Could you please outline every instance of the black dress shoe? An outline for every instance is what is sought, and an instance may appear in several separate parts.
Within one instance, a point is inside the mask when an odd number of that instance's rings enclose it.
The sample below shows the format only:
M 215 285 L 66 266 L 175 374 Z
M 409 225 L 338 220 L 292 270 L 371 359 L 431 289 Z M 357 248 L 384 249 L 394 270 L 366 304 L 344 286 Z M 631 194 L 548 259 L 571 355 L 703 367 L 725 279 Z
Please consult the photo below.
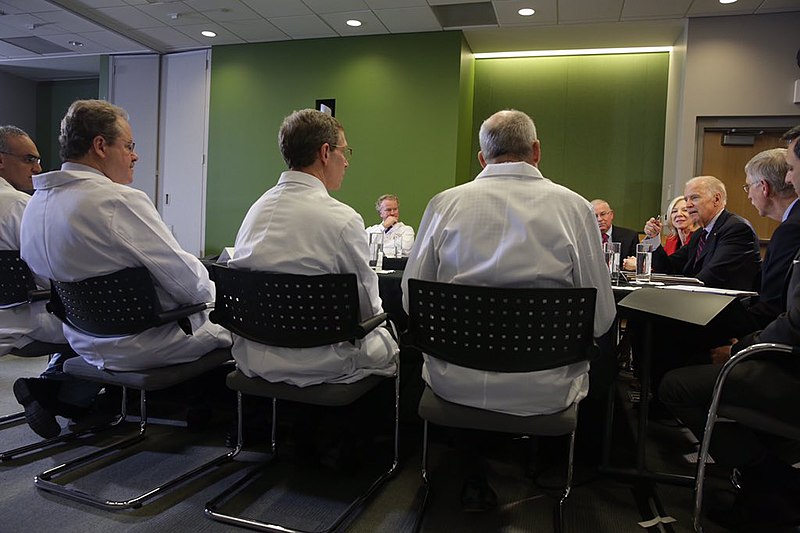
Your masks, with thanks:
M 46 439 L 52 438 L 58 436 L 61 432 L 61 427 L 57 421 L 54 414 L 45 409 L 36 398 L 32 391 L 27 378 L 21 378 L 16 380 L 13 386 L 13 392 L 18 402 L 24 407 L 25 417 L 28 424 L 34 432 Z

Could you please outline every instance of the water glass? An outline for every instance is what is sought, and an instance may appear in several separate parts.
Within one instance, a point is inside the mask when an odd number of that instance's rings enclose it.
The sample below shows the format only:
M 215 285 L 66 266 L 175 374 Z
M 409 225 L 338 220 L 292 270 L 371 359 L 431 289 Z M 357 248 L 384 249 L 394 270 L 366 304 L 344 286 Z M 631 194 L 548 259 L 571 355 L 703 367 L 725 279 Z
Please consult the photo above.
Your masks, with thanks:
M 603 246 L 607 267 L 608 267 L 612 283 L 616 283 L 619 281 L 620 271 L 620 264 L 621 242 L 606 242 Z
M 636 250 L 636 274 L 635 272 L 636 281 L 641 282 L 649 282 L 651 278 L 652 260 L 652 252 L 651 245 L 647 244 L 638 244 Z
M 404 256 L 403 252 L 402 243 L 402 235 L 396 233 L 393 237 L 394 257 L 397 258 L 401 258 Z
M 376 270 L 382 270 L 384 235 L 383 233 L 368 233 L 369 241 L 369 249 L 370 257 L 369 261 L 371 266 Z

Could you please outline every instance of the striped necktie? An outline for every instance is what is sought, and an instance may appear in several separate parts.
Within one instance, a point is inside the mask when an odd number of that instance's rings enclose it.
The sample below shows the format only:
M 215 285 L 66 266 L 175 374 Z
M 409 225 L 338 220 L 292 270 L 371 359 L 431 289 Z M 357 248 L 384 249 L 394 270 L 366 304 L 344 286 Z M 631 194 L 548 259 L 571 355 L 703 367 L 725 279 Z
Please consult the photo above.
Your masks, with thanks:
M 603 232 L 602 235 L 602 243 L 605 244 L 609 241 L 609 237 L 607 233 Z
M 704 228 L 697 245 L 695 260 L 696 261 L 698 260 L 703 251 L 705 246 L 708 233 Z

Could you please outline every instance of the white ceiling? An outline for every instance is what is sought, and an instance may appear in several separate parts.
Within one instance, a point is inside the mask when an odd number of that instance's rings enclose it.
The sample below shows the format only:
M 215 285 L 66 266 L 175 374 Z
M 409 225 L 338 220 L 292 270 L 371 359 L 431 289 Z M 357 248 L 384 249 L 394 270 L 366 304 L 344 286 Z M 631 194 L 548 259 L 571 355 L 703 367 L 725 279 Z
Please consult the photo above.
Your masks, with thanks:
M 176 0 L 0 0 L 0 70 L 33 79 L 57 79 L 97 75 L 100 55 L 111 54 L 185 51 L 217 45 L 300 39 L 461 29 L 474 52 L 589 47 L 671 45 L 677 38 L 687 17 L 745 15 L 800 11 L 800 0 L 742 0 L 724 5 L 716 0 Z M 443 9 L 458 19 L 484 7 L 497 21 L 481 21 L 443 26 L 435 11 Z M 529 18 L 516 14 L 520 7 L 533 7 L 537 12 Z M 363 21 L 359 28 L 348 27 L 344 22 L 353 18 Z M 201 36 L 201 30 L 212 30 L 218 35 L 212 39 Z M 52 49 L 34 51 L 39 46 Z

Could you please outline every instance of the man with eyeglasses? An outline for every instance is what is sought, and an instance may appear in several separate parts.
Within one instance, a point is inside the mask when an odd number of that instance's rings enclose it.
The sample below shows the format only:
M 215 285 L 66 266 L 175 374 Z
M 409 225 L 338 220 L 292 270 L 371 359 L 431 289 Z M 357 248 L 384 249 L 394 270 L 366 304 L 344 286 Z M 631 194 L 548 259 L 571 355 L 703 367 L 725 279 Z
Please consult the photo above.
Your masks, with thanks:
M 636 246 L 639 242 L 639 237 L 636 231 L 621 226 L 613 225 L 614 217 L 614 211 L 608 202 L 602 199 L 596 199 L 591 201 L 599 227 L 603 243 L 610 242 L 620 242 L 620 267 L 621 269 L 625 258 L 636 256 Z
M 392 194 L 384 194 L 377 199 L 375 206 L 382 222 L 366 228 L 367 233 L 379 233 L 384 235 L 383 250 L 385 257 L 396 258 L 408 257 L 413 245 L 415 236 L 414 229 L 400 221 L 399 204 L 399 196 Z
M 35 274 L 58 281 L 71 282 L 113 273 L 131 267 L 146 267 L 152 277 L 162 309 L 168 310 L 184 305 L 214 301 L 215 292 L 206 269 L 198 259 L 181 248 L 146 194 L 128 186 L 133 180 L 134 167 L 137 160 L 131 127 L 125 110 L 102 100 L 78 100 L 71 105 L 61 122 L 59 138 L 62 169 L 34 176 L 33 181 L 36 192 L 24 212 L 21 229 L 21 255 Z M 73 350 L 89 363 L 101 369 L 123 371 L 153 368 L 193 361 L 217 348 L 230 345 L 230 333 L 208 320 L 208 310 L 189 316 L 191 335 L 174 322 L 133 335 L 96 338 L 64 324 L 63 331 Z M 37 393 L 24 380 L 15 385 L 15 394 L 22 405 L 35 399 Z

